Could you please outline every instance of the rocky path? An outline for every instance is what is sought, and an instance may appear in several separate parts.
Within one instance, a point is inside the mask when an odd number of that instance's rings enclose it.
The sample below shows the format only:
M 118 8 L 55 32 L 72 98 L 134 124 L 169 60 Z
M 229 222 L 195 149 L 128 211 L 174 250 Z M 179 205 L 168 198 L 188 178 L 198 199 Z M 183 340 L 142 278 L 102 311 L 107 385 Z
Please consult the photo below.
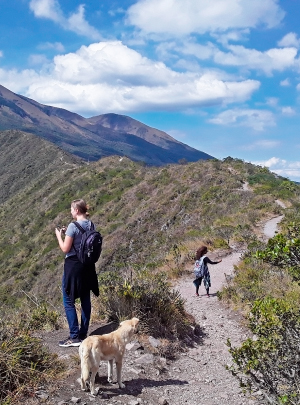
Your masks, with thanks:
M 69 375 L 65 380 L 48 387 L 40 387 L 35 396 L 28 404 L 46 403 L 56 405 L 72 404 L 76 403 L 85 404 L 90 404 L 167 405 L 180 405 L 185 404 L 194 405 L 255 405 L 264 404 L 263 399 L 259 392 L 251 396 L 243 394 L 236 379 L 226 370 L 225 365 L 231 363 L 231 359 L 226 342 L 229 337 L 234 346 L 238 345 L 248 337 L 249 331 L 243 329 L 238 315 L 223 306 L 217 297 L 217 293 L 227 281 L 233 273 L 234 265 L 238 263 L 240 256 L 240 252 L 235 252 L 222 258 L 222 262 L 216 265 L 210 265 L 211 280 L 212 284 L 210 298 L 206 298 L 204 286 L 200 287 L 200 297 L 194 296 L 195 289 L 192 283 L 193 277 L 193 271 L 191 265 L 190 273 L 179 281 L 174 288 L 178 289 L 186 302 L 186 310 L 193 315 L 200 328 L 200 337 L 186 353 L 182 354 L 174 361 L 154 358 L 152 354 L 136 342 L 128 346 L 125 363 L 123 369 L 123 380 L 127 387 L 121 391 L 116 384 L 110 385 L 106 382 L 106 364 L 102 363 L 99 370 L 100 377 L 96 380 L 96 386 L 100 387 L 97 397 L 92 397 L 89 392 L 81 392 L 79 382 L 80 368 L 78 360 L 78 348 L 59 348 L 57 342 L 65 337 L 66 331 L 61 330 L 40 336 L 49 348 L 67 361 L 69 365 Z M 267 237 L 274 236 L 280 217 L 272 220 L 265 227 L 269 233 Z M 221 258 L 215 255 L 207 253 L 212 260 Z M 97 332 L 98 325 L 93 325 L 91 332 Z
M 246 396 L 242 393 L 237 380 L 226 370 L 225 365 L 231 363 L 231 359 L 226 342 L 229 337 L 234 346 L 239 345 L 241 341 L 248 337 L 247 331 L 242 329 L 238 315 L 227 309 L 221 304 L 217 297 L 217 292 L 226 283 L 225 274 L 229 276 L 233 273 L 233 266 L 239 261 L 240 253 L 235 253 L 223 258 L 221 263 L 216 265 L 210 265 L 211 282 L 212 284 L 210 299 L 206 297 L 206 293 L 204 287 L 200 288 L 200 297 L 195 297 L 193 285 L 191 284 L 192 276 L 181 280 L 177 287 L 186 301 L 186 309 L 194 316 L 196 321 L 200 326 L 204 334 L 202 344 L 194 349 L 191 349 L 186 357 L 194 359 L 194 364 L 189 361 L 187 363 L 183 356 L 178 362 L 180 369 L 180 363 L 186 370 L 189 368 L 190 378 L 193 382 L 193 386 L 186 394 L 186 402 L 189 404 L 199 404 L 214 405 L 231 403 L 231 405 L 254 404 L 260 404 L 259 397 L 252 397 Z M 169 404 L 181 404 L 174 396 Z M 208 254 L 212 260 L 219 259 L 215 256 Z

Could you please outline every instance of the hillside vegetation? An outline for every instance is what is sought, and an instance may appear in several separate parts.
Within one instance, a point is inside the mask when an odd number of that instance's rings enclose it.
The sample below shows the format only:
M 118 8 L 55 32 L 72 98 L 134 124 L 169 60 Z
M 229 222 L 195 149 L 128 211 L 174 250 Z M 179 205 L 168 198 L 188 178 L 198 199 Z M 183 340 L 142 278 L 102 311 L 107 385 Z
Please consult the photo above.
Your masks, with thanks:
M 215 160 L 201 161 L 184 165 L 170 165 L 163 168 L 145 167 L 126 158 L 110 157 L 88 165 L 75 164 L 58 164 L 30 181 L 25 187 L 1 205 L 0 220 L 1 229 L 6 229 L 0 235 L 0 298 L 2 303 L 8 305 L 19 305 L 26 291 L 56 304 L 61 299 L 60 286 L 63 262 L 63 254 L 59 251 L 54 233 L 55 225 L 64 225 L 70 222 L 70 202 L 75 198 L 85 198 L 91 206 L 90 214 L 104 236 L 103 253 L 97 267 L 99 273 L 111 271 L 121 273 L 144 269 L 154 272 L 162 270 L 168 271 L 169 277 L 175 277 L 183 271 L 185 265 L 200 242 L 204 241 L 213 248 L 228 248 L 229 239 L 241 244 L 247 243 L 254 238 L 259 220 L 281 212 L 281 208 L 274 202 L 277 197 L 293 204 L 299 197 L 299 187 L 285 179 L 274 176 L 266 169 L 229 158 L 222 162 Z M 254 191 L 243 190 L 244 182 L 249 182 Z
M 80 159 L 62 150 L 53 144 L 36 136 L 29 133 L 22 132 L 15 130 L 8 130 L 6 131 L 0 131 L 0 140 L 1 144 L 0 157 L 0 201 L 2 203 L 19 192 L 23 191 L 26 187 L 30 186 L 31 182 L 42 178 L 50 173 L 75 167 L 82 162 Z
M 59 249 L 54 232 L 55 225 L 66 225 L 70 220 L 70 202 L 76 198 L 85 198 L 90 205 L 92 219 L 101 231 L 104 238 L 103 253 L 97 266 L 101 295 L 93 301 L 94 317 L 119 320 L 136 314 L 141 320 L 141 332 L 163 339 L 165 343 L 160 354 L 171 356 L 181 349 L 181 343 L 194 336 L 192 317 L 185 312 L 184 303 L 179 293 L 171 290 L 169 281 L 183 273 L 191 263 L 195 250 L 203 241 L 212 249 L 230 250 L 229 244 L 248 248 L 244 263 L 236 271 L 235 279 L 222 294 L 222 298 L 242 307 L 260 326 L 261 314 L 271 314 L 274 326 L 279 325 L 285 338 L 287 327 L 282 314 L 290 314 L 293 330 L 298 331 L 296 303 L 300 302 L 297 286 L 299 278 L 294 263 L 282 272 L 271 270 L 269 262 L 273 260 L 272 251 L 280 252 L 279 257 L 288 261 L 287 238 L 276 241 L 267 248 L 257 237 L 262 220 L 282 213 L 282 209 L 275 201 L 281 199 L 290 207 L 285 213 L 287 222 L 298 218 L 300 187 L 286 179 L 274 175 L 264 168 L 230 158 L 223 161 L 209 160 L 181 165 L 169 165 L 165 167 L 148 167 L 125 158 L 112 156 L 87 165 L 47 143 L 27 134 L 9 131 L 3 139 L 4 148 L 0 156 L 7 169 L 2 172 L 2 182 L 6 188 L 0 205 L 0 299 L 2 312 L 0 342 L 1 371 L 0 381 L 3 387 L 0 398 L 8 403 L 19 395 L 31 395 L 37 386 L 65 367 L 56 358 L 41 350 L 39 341 L 32 336 L 33 329 L 58 327 L 59 314 L 48 305 L 61 306 L 61 280 L 63 269 L 63 255 Z M 246 342 L 240 349 L 230 348 L 237 367 L 231 371 L 238 375 L 251 371 L 255 377 L 275 363 L 278 376 L 283 363 L 274 361 L 282 340 L 273 335 L 264 323 L 259 331 L 251 320 L 254 333 L 270 336 L 272 362 L 260 362 L 265 353 L 264 340 L 259 340 L 258 351 L 253 343 Z M 288 301 L 281 302 L 276 307 L 276 319 L 266 300 L 260 308 L 256 302 L 268 294 L 269 299 L 283 299 L 288 282 L 292 284 Z M 275 394 L 271 386 L 273 396 L 288 401 L 296 395 L 294 388 Z M 270 390 L 268 382 L 257 385 L 266 391 Z M 8 307 L 10 316 L 4 319 L 3 315 Z M 293 341 L 289 359 L 294 354 Z M 247 360 L 249 346 L 252 357 Z M 242 384 L 252 384 L 250 379 Z M 35 303 L 31 306 L 28 297 Z M 16 365 L 19 372 L 14 374 Z
M 299 355 L 300 333 L 300 315 L 299 311 L 300 301 L 300 235 L 299 200 L 286 210 L 285 217 L 281 225 L 281 232 L 270 239 L 266 245 L 256 242 L 249 245 L 248 250 L 244 255 L 243 260 L 235 269 L 235 277 L 220 294 L 221 298 L 229 302 L 236 308 L 242 310 L 245 316 L 247 325 L 253 334 L 253 338 L 249 338 L 239 347 L 234 347 L 228 342 L 234 365 L 230 368 L 231 372 L 239 378 L 242 386 L 252 392 L 260 389 L 268 403 L 276 405 L 284 404 L 295 405 L 300 403 L 300 368 Z

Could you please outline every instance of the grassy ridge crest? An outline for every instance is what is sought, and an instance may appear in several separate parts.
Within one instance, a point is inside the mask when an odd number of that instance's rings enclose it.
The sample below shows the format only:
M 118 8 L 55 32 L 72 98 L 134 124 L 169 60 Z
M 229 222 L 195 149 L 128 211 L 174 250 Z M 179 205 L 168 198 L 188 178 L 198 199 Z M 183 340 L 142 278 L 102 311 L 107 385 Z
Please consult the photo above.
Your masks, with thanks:
M 286 179 L 275 176 L 266 169 L 235 159 L 201 161 L 184 165 L 169 165 L 163 168 L 148 167 L 125 158 L 111 156 L 88 165 L 76 163 L 54 167 L 37 177 L 32 177 L 23 189 L 1 204 L 0 225 L 5 231 L 0 236 L 0 297 L 2 302 L 12 306 L 19 303 L 24 291 L 46 298 L 53 302 L 60 300 L 60 282 L 62 271 L 63 255 L 58 249 L 53 227 L 70 222 L 69 206 L 72 198 L 85 198 L 90 204 L 92 218 L 104 235 L 103 253 L 97 267 L 97 271 L 126 271 L 129 267 L 151 269 L 155 271 L 167 270 L 174 276 L 180 274 L 190 257 L 189 252 L 194 250 L 201 241 L 205 241 L 213 247 L 229 248 L 228 241 L 233 240 L 237 243 L 248 243 L 257 233 L 259 223 L 262 219 L 280 213 L 281 209 L 274 201 L 279 197 L 292 206 L 299 196 L 299 187 Z M 249 192 L 243 185 L 248 182 L 253 189 Z

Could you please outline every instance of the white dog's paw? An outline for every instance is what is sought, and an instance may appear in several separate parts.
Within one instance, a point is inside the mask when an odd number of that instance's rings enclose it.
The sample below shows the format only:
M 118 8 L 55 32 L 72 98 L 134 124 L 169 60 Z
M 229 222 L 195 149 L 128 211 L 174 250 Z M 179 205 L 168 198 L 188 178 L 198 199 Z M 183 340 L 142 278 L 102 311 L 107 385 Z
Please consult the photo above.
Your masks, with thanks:
M 92 391 L 91 392 L 92 397 L 93 396 L 97 396 L 100 389 L 101 388 L 96 388 Z
M 120 389 L 124 389 L 126 387 L 125 384 L 121 383 L 119 383 L 119 387 Z
M 84 382 L 80 380 L 81 390 L 83 391 L 87 391 L 88 389 L 89 384 L 86 382 Z

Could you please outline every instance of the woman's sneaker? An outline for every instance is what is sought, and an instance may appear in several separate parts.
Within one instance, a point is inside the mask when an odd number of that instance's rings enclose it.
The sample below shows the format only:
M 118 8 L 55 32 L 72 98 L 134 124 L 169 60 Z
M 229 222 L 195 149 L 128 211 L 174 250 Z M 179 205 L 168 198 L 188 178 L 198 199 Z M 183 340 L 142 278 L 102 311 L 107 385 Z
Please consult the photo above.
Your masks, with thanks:
M 81 342 L 81 340 L 77 338 L 73 338 L 68 337 L 68 338 L 64 340 L 59 342 L 59 346 L 64 347 L 73 347 L 80 346 Z

